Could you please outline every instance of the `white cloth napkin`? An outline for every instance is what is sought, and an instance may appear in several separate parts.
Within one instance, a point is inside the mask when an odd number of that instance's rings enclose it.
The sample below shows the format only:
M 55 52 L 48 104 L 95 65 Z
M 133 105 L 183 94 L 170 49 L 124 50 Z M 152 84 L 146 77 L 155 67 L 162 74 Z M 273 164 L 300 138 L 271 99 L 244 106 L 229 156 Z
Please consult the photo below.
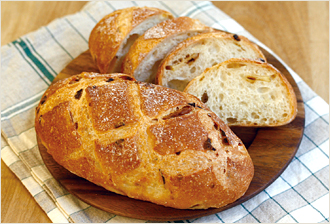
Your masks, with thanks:
M 133 6 L 153 6 L 169 11 L 176 16 L 187 16 L 198 19 L 202 22 L 210 26 L 245 36 L 271 52 L 268 48 L 257 40 L 236 22 L 214 6 L 211 2 L 205 1 L 196 2 L 184 1 L 167 1 L 163 2 L 149 1 L 138 1 L 134 2 L 114 1 L 104 2 L 97 1 L 87 3 L 80 12 L 56 20 L 34 32 L 28 34 L 1 48 L 1 94 L 1 155 L 4 162 L 17 176 L 53 222 L 59 223 L 66 222 L 145 222 L 149 220 L 140 220 L 123 217 L 102 211 L 81 201 L 69 193 L 50 175 L 39 154 L 34 127 L 34 111 L 41 97 L 56 75 L 73 59 L 88 49 L 88 40 L 91 30 L 102 17 L 117 9 Z M 329 140 L 328 136 L 329 124 L 329 105 L 312 91 L 296 73 L 287 67 L 298 84 L 304 101 L 306 117 L 305 130 L 301 144 L 296 155 L 291 163 L 279 178 L 267 188 L 256 196 L 242 204 L 220 213 L 190 220 L 182 220 L 182 222 L 242 222 L 246 223 L 259 222 L 287 222 L 291 223 L 300 222 L 312 223 L 329 221 Z

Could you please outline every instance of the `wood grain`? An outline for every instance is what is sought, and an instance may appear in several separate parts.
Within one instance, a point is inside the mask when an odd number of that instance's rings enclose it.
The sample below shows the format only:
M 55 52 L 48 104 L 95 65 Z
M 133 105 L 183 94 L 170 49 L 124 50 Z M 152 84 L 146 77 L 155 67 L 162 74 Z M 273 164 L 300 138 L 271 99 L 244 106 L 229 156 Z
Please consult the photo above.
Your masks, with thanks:
M 237 2 L 219 1 L 213 3 L 228 15 L 232 17 L 253 35 L 276 53 L 292 68 L 296 71 L 309 86 L 325 100 L 329 103 L 329 3 L 325 1 L 317 2 L 300 2 L 296 1 L 286 2 Z M 1 1 L 1 45 L 6 44 L 29 32 L 33 31 L 47 24 L 57 18 L 79 11 L 87 3 L 78 1 L 68 2 L 64 1 L 58 2 L 27 1 L 27 2 L 9 1 L 7 2 Z M 1 201 L 1 221 L 9 223 L 38 222 L 50 222 L 47 216 L 35 201 L 30 194 L 11 171 L 2 162 L 1 177 L 2 198 Z M 15 198 L 10 196 L 15 194 Z M 27 204 L 29 209 L 25 209 Z
M 301 141 L 303 133 L 305 120 L 304 106 L 300 92 L 296 84 L 290 74 L 282 64 L 270 54 L 266 50 L 262 50 L 269 63 L 275 66 L 288 80 L 293 87 L 298 101 L 298 114 L 294 121 L 287 125 L 279 127 L 265 128 L 245 128 L 236 127 L 232 129 L 242 140 L 248 150 L 254 164 L 255 169 L 254 176 L 249 188 L 243 197 L 233 203 L 221 208 L 216 209 L 196 210 L 183 210 L 170 208 L 143 201 L 133 199 L 110 192 L 86 180 L 75 175 L 56 163 L 51 155 L 47 153 L 47 149 L 38 141 L 39 150 L 46 166 L 54 178 L 72 194 L 89 204 L 108 212 L 118 215 L 139 219 L 157 221 L 169 221 L 190 219 L 212 214 L 225 210 L 242 203 L 258 194 L 273 182 L 284 170 L 292 160 Z M 94 64 L 89 51 L 86 51 L 75 59 L 65 68 L 58 75 L 53 82 L 84 72 L 99 72 Z

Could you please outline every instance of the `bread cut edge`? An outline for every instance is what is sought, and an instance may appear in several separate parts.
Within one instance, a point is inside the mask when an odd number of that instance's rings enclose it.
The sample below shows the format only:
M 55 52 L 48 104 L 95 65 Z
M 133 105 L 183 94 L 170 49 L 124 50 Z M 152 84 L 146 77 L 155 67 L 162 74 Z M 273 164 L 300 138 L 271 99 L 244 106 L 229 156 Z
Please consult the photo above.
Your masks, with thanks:
M 194 47 L 199 45 L 205 45 L 202 43 L 206 40 L 210 40 L 214 38 L 216 39 L 218 38 L 238 41 L 243 41 L 245 45 L 249 47 L 256 55 L 258 55 L 255 59 L 259 59 L 266 62 L 267 60 L 266 58 L 257 45 L 249 40 L 248 38 L 234 34 L 231 34 L 217 30 L 217 31 L 206 33 L 204 33 L 191 37 L 180 43 L 174 48 L 168 54 L 161 63 L 158 68 L 156 76 L 156 84 L 172 88 L 174 88 L 169 86 L 170 80 L 165 81 L 166 78 L 164 74 L 167 66 L 173 61 L 175 57 L 185 51 L 190 47 Z M 179 80 L 183 79 L 179 77 L 175 77 Z M 191 79 L 186 82 L 186 86 Z M 179 90 L 184 91 L 184 87 Z M 200 74 L 204 71 L 203 69 Z M 195 77 L 199 75 L 198 73 Z M 207 66 L 210 67 L 212 66 Z
M 252 122 L 248 124 L 240 122 L 236 123 L 229 123 L 226 121 L 226 117 L 221 116 L 220 114 L 214 111 L 227 125 L 232 126 L 241 126 L 252 127 L 250 126 L 259 127 L 264 127 L 262 126 L 269 127 L 282 126 L 290 123 L 296 118 L 298 111 L 296 94 L 292 86 L 289 82 L 287 78 L 276 68 L 272 65 L 266 62 L 256 61 L 258 60 L 242 59 L 234 58 L 218 64 L 206 69 L 202 74 L 196 77 L 190 81 L 184 90 L 184 92 L 194 95 L 201 100 L 201 98 L 196 96 L 192 90 L 192 86 L 197 84 L 202 85 L 198 80 L 204 80 L 204 78 L 210 75 L 210 71 L 214 71 L 215 70 L 220 68 L 218 67 L 224 66 L 230 63 L 250 63 L 271 70 L 277 74 L 280 79 L 283 83 L 286 89 L 288 94 L 287 96 L 289 100 L 290 104 L 290 113 L 285 120 L 281 122 L 270 124 L 257 124 Z M 205 104 L 210 108 L 213 107 L 205 103 Z M 218 88 L 220 87 L 215 87 Z

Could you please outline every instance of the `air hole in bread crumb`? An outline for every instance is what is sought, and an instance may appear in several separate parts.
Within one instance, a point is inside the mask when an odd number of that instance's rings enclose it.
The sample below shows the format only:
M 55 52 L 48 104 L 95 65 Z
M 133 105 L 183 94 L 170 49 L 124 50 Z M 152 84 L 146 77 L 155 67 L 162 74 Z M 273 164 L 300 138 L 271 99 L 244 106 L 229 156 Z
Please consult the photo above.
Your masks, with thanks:
M 252 112 L 251 115 L 253 119 L 259 119 L 260 118 L 259 115 L 254 112 Z
M 276 78 L 276 74 L 274 74 L 270 76 L 272 78 L 270 79 L 275 79 Z
M 208 101 L 208 95 L 206 91 L 205 91 L 202 96 L 201 100 L 204 104 L 205 103 Z
M 196 67 L 192 67 L 190 70 L 190 73 L 194 73 L 196 71 Z
M 260 93 L 266 93 L 271 90 L 270 89 L 269 87 L 260 87 L 256 90 Z
M 169 70 L 174 70 L 172 66 L 168 65 L 164 67 L 166 68 L 164 69 Z
M 247 106 L 249 105 L 245 102 L 243 101 L 242 100 L 239 104 L 242 106 L 246 107 Z
M 237 118 L 232 118 L 230 117 L 226 119 L 228 123 L 236 123 L 237 122 Z
M 288 115 L 289 114 L 285 113 L 281 116 L 283 117 L 287 117 Z
M 247 65 L 240 63 L 238 63 L 234 62 L 236 63 L 231 63 L 227 64 L 227 66 L 225 67 L 230 68 L 238 68 L 246 66 Z
M 222 81 L 226 81 L 227 79 L 227 74 L 226 73 L 222 73 L 220 74 L 220 78 Z

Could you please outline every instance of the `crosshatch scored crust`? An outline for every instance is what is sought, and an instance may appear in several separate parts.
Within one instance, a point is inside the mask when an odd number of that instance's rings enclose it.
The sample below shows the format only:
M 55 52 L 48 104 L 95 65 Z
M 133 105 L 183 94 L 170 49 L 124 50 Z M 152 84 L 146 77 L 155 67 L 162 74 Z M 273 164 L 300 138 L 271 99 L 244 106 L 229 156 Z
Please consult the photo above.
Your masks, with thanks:
M 122 74 L 101 75 L 94 73 L 83 73 L 64 80 L 59 81 L 51 86 L 44 94 L 36 110 L 36 116 L 35 125 L 37 134 L 48 151 L 58 163 L 77 175 L 86 179 L 111 191 L 134 198 L 149 201 L 166 206 L 183 209 L 205 209 L 211 207 L 221 207 L 236 200 L 244 194 L 252 179 L 254 171 L 252 161 L 240 139 L 212 112 L 194 96 L 174 90 L 159 86 L 135 81 L 132 77 Z

